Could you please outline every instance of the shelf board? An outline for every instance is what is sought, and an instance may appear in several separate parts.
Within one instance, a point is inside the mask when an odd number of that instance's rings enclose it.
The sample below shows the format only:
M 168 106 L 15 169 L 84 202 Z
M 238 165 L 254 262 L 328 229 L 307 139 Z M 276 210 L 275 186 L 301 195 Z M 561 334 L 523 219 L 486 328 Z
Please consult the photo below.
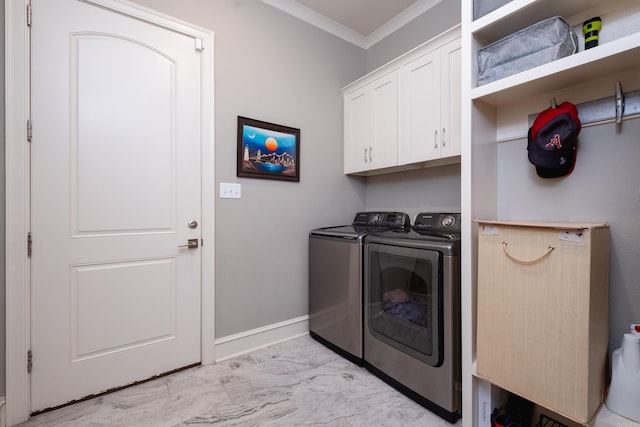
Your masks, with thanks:
M 492 12 L 472 22 L 470 26 L 471 33 L 477 37 L 490 41 L 494 41 L 539 21 L 554 16 L 561 16 L 565 19 L 592 8 L 600 6 L 602 0 L 513 0 Z
M 640 68 L 640 32 L 615 40 L 592 49 L 586 50 L 575 54 L 475 88 L 471 90 L 471 100 L 481 100 L 491 105 L 498 106 L 513 104 L 522 101 L 523 97 L 527 97 L 551 92 L 620 72 Z

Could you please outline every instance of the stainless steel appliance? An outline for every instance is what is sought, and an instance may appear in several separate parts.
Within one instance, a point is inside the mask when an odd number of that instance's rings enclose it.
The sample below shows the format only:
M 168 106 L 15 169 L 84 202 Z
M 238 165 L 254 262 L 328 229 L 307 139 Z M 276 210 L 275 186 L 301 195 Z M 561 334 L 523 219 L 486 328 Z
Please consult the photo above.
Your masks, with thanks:
M 348 225 L 321 228 L 310 231 L 309 238 L 309 326 L 311 336 L 328 347 L 357 364 L 363 365 L 363 240 L 366 235 L 374 231 L 394 229 L 410 229 L 410 219 L 407 214 L 398 212 L 361 212 L 356 214 L 352 224 Z
M 422 213 L 416 216 L 412 230 L 388 231 L 370 234 L 365 237 L 364 286 L 365 305 L 364 352 L 365 366 L 373 373 L 446 420 L 453 422 L 459 418 L 461 411 L 460 298 L 460 215 L 456 213 Z

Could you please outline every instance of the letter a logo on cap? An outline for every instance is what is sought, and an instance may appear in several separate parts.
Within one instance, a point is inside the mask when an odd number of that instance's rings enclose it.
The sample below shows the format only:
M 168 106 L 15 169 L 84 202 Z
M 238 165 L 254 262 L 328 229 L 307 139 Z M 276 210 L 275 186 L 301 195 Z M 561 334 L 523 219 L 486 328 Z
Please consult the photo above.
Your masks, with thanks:
M 550 142 L 545 145 L 546 148 L 551 148 L 556 147 L 557 149 L 561 149 L 562 147 L 559 134 L 555 134 L 551 139 Z

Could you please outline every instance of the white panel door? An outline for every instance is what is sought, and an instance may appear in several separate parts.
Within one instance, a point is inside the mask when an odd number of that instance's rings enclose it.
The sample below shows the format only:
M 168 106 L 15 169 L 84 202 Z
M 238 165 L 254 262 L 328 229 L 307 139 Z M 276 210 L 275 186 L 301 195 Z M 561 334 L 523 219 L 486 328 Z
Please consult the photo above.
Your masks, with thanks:
M 400 141 L 400 163 L 405 164 L 440 158 L 441 142 L 441 125 L 440 52 L 435 50 L 415 60 L 403 67 L 401 77 L 403 90 L 401 101 L 403 110 L 402 137 Z
M 31 380 L 31 410 L 38 411 L 200 362 L 201 249 L 181 247 L 190 239 L 201 243 L 200 225 L 187 226 L 191 220 L 201 223 L 201 124 L 201 55 L 193 38 L 128 16 L 76 0 L 33 0 L 32 57 L 31 228 L 33 247 L 31 262 L 31 347 L 34 359 Z
M 349 173 L 360 172 L 368 169 L 369 160 L 370 136 L 370 101 L 369 85 L 346 95 L 344 103 L 345 115 L 344 123 L 345 129 L 345 135 L 344 172 Z
M 371 129 L 370 142 L 370 147 L 368 155 L 370 163 L 368 169 L 376 169 L 398 165 L 399 116 L 399 112 L 398 71 L 394 71 L 377 80 L 371 84 L 371 120 L 370 125 Z
M 441 60 L 442 64 L 441 69 L 441 88 L 442 92 L 441 105 L 441 126 L 442 138 L 441 157 L 447 157 L 461 154 L 461 53 L 461 42 L 459 38 L 451 42 L 440 48 Z

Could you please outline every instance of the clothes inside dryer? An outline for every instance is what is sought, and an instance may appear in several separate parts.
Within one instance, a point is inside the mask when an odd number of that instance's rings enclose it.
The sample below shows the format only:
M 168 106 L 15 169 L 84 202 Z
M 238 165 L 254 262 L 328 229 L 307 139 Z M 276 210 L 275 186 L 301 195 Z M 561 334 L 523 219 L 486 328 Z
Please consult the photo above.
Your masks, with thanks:
M 371 287 L 369 321 L 373 335 L 392 346 L 408 353 L 426 363 L 436 366 L 442 361 L 439 352 L 440 338 L 437 332 L 439 321 L 438 317 L 439 309 L 437 305 L 439 300 L 438 268 L 439 256 L 438 252 L 426 252 L 427 258 L 417 257 L 414 250 L 403 248 L 395 248 L 393 253 L 386 252 L 383 247 L 371 248 L 370 270 L 370 283 Z

